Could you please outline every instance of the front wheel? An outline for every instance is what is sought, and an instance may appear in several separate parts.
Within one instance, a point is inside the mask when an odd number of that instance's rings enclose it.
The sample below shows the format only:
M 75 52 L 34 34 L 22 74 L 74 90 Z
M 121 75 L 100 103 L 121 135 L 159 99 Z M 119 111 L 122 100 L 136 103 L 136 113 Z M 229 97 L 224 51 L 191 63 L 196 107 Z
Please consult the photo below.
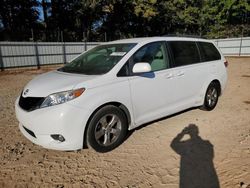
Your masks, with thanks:
M 87 144 L 91 147 L 98 152 L 106 152 L 110 151 L 120 145 L 123 141 L 126 135 L 128 126 L 126 117 L 122 110 L 115 106 L 109 105 L 102 108 L 95 113 L 91 119 L 87 130 Z
M 205 96 L 204 103 L 204 105 L 203 103 L 202 109 L 209 111 L 213 110 L 216 106 L 218 101 L 219 95 L 220 94 L 219 91 L 220 91 L 219 89 L 219 85 L 213 82 L 208 86 Z

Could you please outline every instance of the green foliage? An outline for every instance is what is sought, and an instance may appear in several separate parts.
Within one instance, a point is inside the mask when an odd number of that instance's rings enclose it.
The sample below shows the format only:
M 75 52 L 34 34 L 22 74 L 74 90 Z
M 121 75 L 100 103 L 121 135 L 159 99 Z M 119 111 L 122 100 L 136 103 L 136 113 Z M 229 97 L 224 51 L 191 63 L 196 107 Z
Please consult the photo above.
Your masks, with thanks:
M 121 38 L 162 35 L 169 34 L 187 34 L 204 36 L 210 38 L 216 38 L 250 36 L 250 5 L 249 0 L 152 0 L 53 0 L 0 0 L 1 5 L 0 10 L 0 40 L 29 40 L 31 37 L 31 28 L 34 33 L 35 40 L 46 41 L 81 41 L 85 40 L 92 41 L 97 41 L 112 40 Z M 39 13 L 37 7 L 43 8 L 44 20 L 38 20 Z
M 134 12 L 136 16 L 141 16 L 146 19 L 150 20 L 151 18 L 156 16 L 158 12 L 157 12 L 156 8 L 157 0 L 151 0 L 147 1 L 141 0 L 136 0 L 134 1 L 133 2 L 134 8 Z

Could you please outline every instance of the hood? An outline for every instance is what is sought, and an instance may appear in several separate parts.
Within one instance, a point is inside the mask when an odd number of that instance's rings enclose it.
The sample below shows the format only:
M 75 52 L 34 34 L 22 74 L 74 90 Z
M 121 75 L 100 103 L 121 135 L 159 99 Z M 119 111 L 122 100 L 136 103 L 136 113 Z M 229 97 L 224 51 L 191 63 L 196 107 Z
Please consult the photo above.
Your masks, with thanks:
M 74 89 L 75 86 L 80 83 L 93 79 L 98 76 L 94 76 L 66 73 L 57 71 L 54 71 L 43 74 L 42 74 L 36 77 L 27 84 L 24 89 L 22 95 L 24 97 L 45 97 L 53 93 L 70 90 Z

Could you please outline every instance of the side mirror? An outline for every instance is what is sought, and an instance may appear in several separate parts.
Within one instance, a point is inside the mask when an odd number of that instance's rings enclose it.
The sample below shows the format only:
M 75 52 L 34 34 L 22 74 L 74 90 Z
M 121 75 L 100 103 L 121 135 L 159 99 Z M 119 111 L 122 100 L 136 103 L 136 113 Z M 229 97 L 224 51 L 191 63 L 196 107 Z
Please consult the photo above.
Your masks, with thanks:
M 133 66 L 133 70 L 132 68 L 133 73 L 146 73 L 151 71 L 151 65 L 149 63 L 143 62 L 139 62 L 137 63 Z

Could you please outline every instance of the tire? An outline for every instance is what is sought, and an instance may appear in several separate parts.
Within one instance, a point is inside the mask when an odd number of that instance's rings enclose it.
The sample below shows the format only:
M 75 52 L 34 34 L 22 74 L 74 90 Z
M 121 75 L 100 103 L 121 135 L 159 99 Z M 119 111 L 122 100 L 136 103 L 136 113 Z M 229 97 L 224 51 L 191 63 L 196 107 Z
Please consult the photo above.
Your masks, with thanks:
M 204 103 L 201 109 L 208 111 L 210 111 L 214 109 L 216 107 L 220 93 L 220 87 L 217 83 L 213 82 L 208 86 L 205 96 L 204 101 Z
M 87 132 L 86 137 L 87 135 L 87 144 L 96 151 L 102 153 L 110 151 L 119 146 L 124 140 L 127 133 L 128 128 L 127 119 L 125 115 L 121 109 L 115 106 L 111 105 L 107 105 L 96 112 L 92 117 L 88 125 Z

